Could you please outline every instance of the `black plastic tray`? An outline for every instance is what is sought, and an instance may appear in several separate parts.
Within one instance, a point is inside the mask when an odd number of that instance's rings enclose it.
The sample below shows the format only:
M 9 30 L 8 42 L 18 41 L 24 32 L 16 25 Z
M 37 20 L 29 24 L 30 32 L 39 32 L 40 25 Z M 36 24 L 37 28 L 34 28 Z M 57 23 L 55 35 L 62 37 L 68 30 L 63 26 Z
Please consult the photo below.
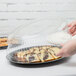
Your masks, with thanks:
M 13 52 L 9 53 L 6 57 L 10 62 L 18 64 L 41 64 L 54 62 L 60 60 L 64 58 L 60 58 L 55 60 L 44 62 L 32 63 L 21 62 L 16 60 L 14 56 L 15 53 L 22 50 L 27 50 L 33 47 L 27 47 L 29 48 L 24 48 L 16 50 Z M 55 45 L 52 47 L 57 47 L 61 48 L 61 46 L 57 46 Z M 39 46 L 32 46 L 35 47 L 41 47 Z

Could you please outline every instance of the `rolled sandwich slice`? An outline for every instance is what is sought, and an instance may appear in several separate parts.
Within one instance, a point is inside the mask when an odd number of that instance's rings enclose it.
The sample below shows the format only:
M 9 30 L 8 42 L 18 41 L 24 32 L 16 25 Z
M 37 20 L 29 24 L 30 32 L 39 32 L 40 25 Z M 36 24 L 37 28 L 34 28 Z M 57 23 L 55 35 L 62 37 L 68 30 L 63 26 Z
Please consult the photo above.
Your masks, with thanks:
M 53 48 L 48 49 L 48 52 L 56 59 L 60 58 L 60 56 L 55 56 L 59 53 L 60 49 L 61 48 L 55 47 L 51 47 Z
M 51 46 L 43 46 L 42 49 L 45 50 L 49 49 Z
M 38 55 L 40 52 L 40 51 L 39 47 L 35 47 L 34 49 L 34 53 Z
M 27 56 L 26 51 L 19 51 L 21 52 L 17 52 L 15 55 L 15 59 L 20 62 L 29 62 L 27 60 Z
M 42 63 L 43 62 L 54 60 L 53 56 L 47 51 L 45 50 L 41 50 L 41 53 L 38 55 Z
M 30 63 L 35 63 L 40 62 L 40 60 L 38 56 L 37 55 L 37 54 L 32 53 L 34 54 L 29 54 L 27 55 L 27 59 L 29 62 Z
M 28 49 L 30 50 L 30 53 L 35 53 L 36 54 L 40 53 L 39 48 L 37 47 L 32 48 Z

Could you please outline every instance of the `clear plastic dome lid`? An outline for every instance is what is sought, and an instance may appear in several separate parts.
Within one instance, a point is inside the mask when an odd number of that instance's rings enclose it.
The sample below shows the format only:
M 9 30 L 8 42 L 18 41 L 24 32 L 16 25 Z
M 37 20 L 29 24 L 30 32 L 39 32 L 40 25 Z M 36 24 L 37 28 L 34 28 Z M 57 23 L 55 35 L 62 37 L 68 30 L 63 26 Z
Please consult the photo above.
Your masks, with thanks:
M 8 45 L 7 54 L 7 58 L 10 62 L 22 64 L 26 63 L 24 64 L 37 63 L 35 62 L 30 62 L 30 59 L 36 60 L 38 63 L 38 58 L 40 63 L 41 60 L 39 58 L 40 54 L 44 59 L 43 53 L 44 54 L 48 55 L 47 58 L 49 55 L 47 54 L 50 54 L 50 53 L 52 54 L 51 52 L 49 53 L 49 49 L 53 52 L 53 55 L 55 55 L 55 56 L 57 60 L 56 53 L 54 53 L 54 51 L 55 49 L 57 53 L 57 50 L 58 52 L 61 47 L 59 43 L 59 45 L 57 44 L 51 43 L 54 42 L 56 43 L 56 41 L 60 42 L 65 41 L 71 37 L 67 32 L 68 28 L 66 27 L 66 28 L 62 33 L 62 29 L 67 23 L 61 18 L 43 18 L 45 19 L 41 19 L 37 21 L 31 23 L 27 25 L 27 28 L 25 23 L 24 25 L 23 25 L 18 28 L 15 29 L 8 37 Z M 53 47 L 54 50 L 53 50 L 50 48 L 48 47 L 52 47 L 50 46 L 55 47 L 54 49 Z M 49 38 L 47 37 L 51 36 L 53 37 L 50 37 L 50 43 L 48 40 Z M 51 45 L 49 46 L 47 45 Z
M 59 28 L 64 22 L 64 20 L 63 19 L 55 18 L 44 18 L 33 22 L 27 25 L 29 26 L 26 26 L 26 24 L 22 25 L 14 30 L 8 37 L 8 44 L 9 44 L 8 48 L 14 47 L 12 48 L 16 47 L 14 48 L 18 47 L 16 48 L 20 47 L 18 48 L 23 47 L 37 46 L 42 45 L 48 45 L 49 44 L 46 39 L 46 38 L 48 35 L 53 33 L 59 30 L 61 30 L 61 28 Z

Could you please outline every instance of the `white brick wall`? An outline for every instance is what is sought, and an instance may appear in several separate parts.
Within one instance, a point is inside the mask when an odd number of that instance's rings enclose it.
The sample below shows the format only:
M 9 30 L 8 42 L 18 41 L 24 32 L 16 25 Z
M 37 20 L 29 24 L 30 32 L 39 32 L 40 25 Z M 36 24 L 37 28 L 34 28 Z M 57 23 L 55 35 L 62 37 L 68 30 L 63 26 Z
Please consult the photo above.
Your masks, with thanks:
M 22 24 L 25 23 L 25 24 L 31 22 L 33 19 L 33 21 L 39 18 L 47 16 L 50 16 L 51 18 L 56 17 L 61 17 L 67 19 L 75 19 L 76 17 L 76 0 L 0 0 L 0 30 L 3 30 L 4 29 L 8 34 L 11 29 L 12 30 Z M 9 27 L 10 30 L 8 30 Z M 4 28 L 5 26 L 5 30 Z

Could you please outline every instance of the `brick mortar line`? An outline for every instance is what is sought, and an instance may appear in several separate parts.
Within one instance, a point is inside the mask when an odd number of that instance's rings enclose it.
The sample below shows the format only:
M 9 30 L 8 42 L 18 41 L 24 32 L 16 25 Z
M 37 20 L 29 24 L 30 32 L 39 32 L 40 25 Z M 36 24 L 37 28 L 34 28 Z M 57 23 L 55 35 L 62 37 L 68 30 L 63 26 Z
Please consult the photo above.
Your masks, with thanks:
M 20 13 L 25 12 L 23 13 L 28 12 L 32 13 L 35 12 L 45 13 L 52 12 L 61 12 L 59 13 L 64 12 L 76 12 L 76 10 L 47 10 L 49 11 L 44 10 L 40 10 L 38 11 L 0 11 L 1 12 L 9 12 L 7 13 L 11 12 L 11 13 L 15 12 L 19 13 L 17 12 L 22 12 Z
M 54 1 L 56 2 L 0 2 L 0 4 L 10 4 L 8 5 L 13 4 L 63 4 L 63 2 L 58 2 Z M 65 0 L 64 3 L 66 3 Z M 72 2 L 67 2 L 70 3 Z M 75 3 L 75 2 L 74 1 L 74 3 Z
M 32 19 L 0 19 L 0 21 L 5 21 L 14 20 L 17 21 L 15 20 L 20 21 L 25 21 L 23 20 L 27 21 L 34 20 L 38 18 L 34 18 Z M 76 19 L 76 17 L 66 17 L 66 19 Z

